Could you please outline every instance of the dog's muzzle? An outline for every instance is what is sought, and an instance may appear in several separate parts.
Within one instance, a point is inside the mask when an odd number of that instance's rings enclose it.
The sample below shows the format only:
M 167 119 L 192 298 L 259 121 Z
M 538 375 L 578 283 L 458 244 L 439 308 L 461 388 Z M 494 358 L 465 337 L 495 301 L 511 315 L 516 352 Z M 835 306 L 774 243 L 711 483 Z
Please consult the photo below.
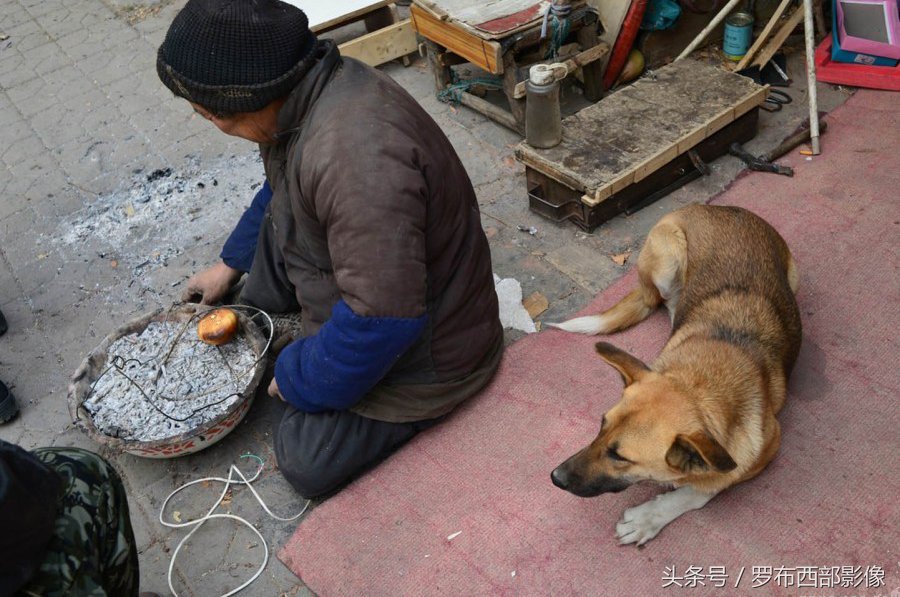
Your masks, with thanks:
M 590 479 L 585 479 L 571 470 L 567 463 L 563 463 L 551 472 L 551 480 L 555 486 L 581 497 L 592 497 L 607 493 L 615 493 L 623 490 L 630 486 L 631 482 L 624 479 L 603 475 Z
M 567 470 L 563 466 L 559 466 L 551 472 L 551 479 L 554 485 L 563 490 L 568 490 L 571 480 Z

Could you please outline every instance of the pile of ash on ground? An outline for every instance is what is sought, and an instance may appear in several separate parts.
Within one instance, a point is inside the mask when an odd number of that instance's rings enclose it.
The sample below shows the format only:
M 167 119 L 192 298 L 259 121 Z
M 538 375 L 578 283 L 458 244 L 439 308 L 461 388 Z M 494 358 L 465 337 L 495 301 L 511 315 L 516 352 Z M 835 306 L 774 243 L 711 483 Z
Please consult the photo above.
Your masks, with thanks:
M 165 168 L 149 172 L 137 171 L 122 190 L 99 197 L 62 224 L 55 239 L 69 251 L 84 254 L 113 254 L 120 264 L 137 270 L 149 266 L 165 266 L 168 259 L 198 245 L 205 238 L 217 239 L 229 232 L 253 198 L 264 178 L 263 170 L 258 153 L 226 158 L 214 163 L 201 165 L 199 159 L 191 158 L 181 169 Z
M 110 345 L 103 371 L 83 405 L 90 415 L 95 426 L 105 435 L 133 441 L 153 441 L 175 436 L 194 429 L 227 411 L 254 378 L 256 356 L 247 339 L 240 334 L 227 344 L 217 347 L 208 345 L 198 340 L 196 323 L 152 322 L 142 332 L 123 336 Z

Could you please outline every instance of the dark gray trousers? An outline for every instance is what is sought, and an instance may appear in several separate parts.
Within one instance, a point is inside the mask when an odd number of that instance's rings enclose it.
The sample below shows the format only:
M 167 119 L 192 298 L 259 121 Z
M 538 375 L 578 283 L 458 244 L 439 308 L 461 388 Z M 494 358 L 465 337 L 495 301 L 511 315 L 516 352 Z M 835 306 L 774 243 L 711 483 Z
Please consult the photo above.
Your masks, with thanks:
M 279 412 L 274 423 L 274 447 L 279 469 L 292 486 L 305 498 L 318 498 L 332 493 L 361 473 L 378 463 L 422 430 L 434 425 L 439 419 L 406 423 L 390 423 L 367 418 L 348 411 L 331 411 L 320 413 L 306 413 L 286 404 L 283 413 Z M 286 275 L 283 257 L 275 239 L 270 204 L 262 224 L 252 267 L 241 293 L 240 301 L 274 314 L 300 311 L 294 289 Z
M 328 496 L 362 473 L 376 465 L 421 431 L 436 424 L 440 419 L 403 423 L 391 423 L 366 418 L 349 411 L 331 411 L 320 413 L 306 413 L 286 404 L 283 415 L 275 426 L 274 448 L 280 472 L 304 498 L 318 498 Z

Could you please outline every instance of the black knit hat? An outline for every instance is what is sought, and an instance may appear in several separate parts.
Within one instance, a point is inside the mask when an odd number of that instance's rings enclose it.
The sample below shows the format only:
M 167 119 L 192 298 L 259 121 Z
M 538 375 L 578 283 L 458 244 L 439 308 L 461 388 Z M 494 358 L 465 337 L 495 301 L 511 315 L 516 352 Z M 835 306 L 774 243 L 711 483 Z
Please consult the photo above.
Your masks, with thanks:
M 314 61 L 315 37 L 309 30 L 307 18 L 302 10 L 279 0 L 189 0 L 173 21 L 158 52 L 157 71 L 161 80 L 175 95 L 196 103 L 215 113 L 253 112 L 290 93 Z

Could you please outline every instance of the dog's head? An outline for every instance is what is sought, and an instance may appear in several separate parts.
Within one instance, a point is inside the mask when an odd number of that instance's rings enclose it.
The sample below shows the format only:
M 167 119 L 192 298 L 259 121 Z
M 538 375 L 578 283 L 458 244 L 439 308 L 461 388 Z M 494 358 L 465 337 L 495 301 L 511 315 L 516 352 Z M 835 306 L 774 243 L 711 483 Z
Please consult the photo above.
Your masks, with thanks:
M 609 492 L 618 492 L 639 481 L 651 480 L 663 483 L 677 482 L 733 470 L 737 465 L 729 454 L 704 428 L 697 415 L 688 407 L 690 403 L 681 391 L 665 376 L 653 371 L 637 358 L 601 341 L 596 348 L 601 357 L 621 373 L 625 386 L 622 399 L 604 415 L 599 433 L 592 443 L 572 456 L 551 472 L 551 479 L 556 486 L 582 497 L 590 497 Z

